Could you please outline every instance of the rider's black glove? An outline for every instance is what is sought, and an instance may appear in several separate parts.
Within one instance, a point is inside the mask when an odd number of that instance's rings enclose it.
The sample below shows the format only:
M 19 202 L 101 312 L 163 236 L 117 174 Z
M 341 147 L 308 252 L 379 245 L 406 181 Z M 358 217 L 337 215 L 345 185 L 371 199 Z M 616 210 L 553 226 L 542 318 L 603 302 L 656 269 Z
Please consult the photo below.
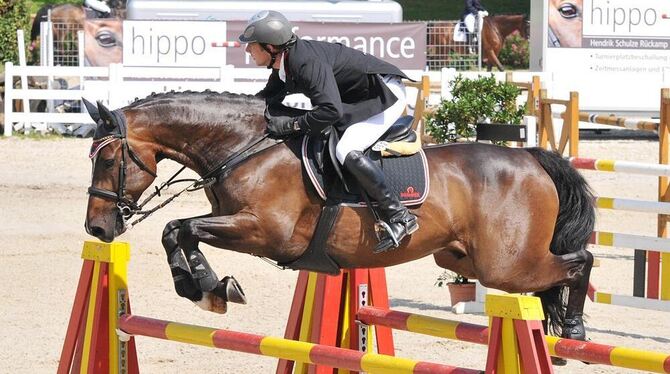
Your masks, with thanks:
M 298 123 L 298 117 L 282 116 L 276 116 L 268 119 L 267 130 L 270 135 L 274 137 L 281 138 L 289 136 L 300 132 L 301 129 Z

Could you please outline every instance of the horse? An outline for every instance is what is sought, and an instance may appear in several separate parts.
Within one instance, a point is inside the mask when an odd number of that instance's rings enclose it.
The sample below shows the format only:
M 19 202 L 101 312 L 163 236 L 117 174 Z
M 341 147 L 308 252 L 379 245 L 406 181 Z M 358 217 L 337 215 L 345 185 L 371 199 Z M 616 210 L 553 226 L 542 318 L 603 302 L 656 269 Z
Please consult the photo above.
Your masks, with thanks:
M 528 24 L 525 15 L 520 14 L 518 15 L 497 15 L 484 17 L 481 34 L 482 52 L 482 62 L 487 66 L 487 70 L 491 71 L 494 66 L 500 71 L 504 71 L 504 67 L 498 59 L 498 55 L 503 45 L 506 38 L 514 32 L 518 32 L 524 39 L 528 39 Z M 469 45 L 464 42 L 454 42 L 454 28 L 459 26 L 458 22 L 455 24 L 443 22 L 434 23 L 434 28 L 445 30 L 440 33 L 429 34 L 428 45 L 434 45 L 432 54 L 447 55 L 454 53 L 462 55 L 468 53 Z
M 582 44 L 583 0 L 549 0 L 548 23 L 548 36 L 549 40 L 548 42 L 550 47 L 566 47 L 579 48 Z
M 202 187 L 211 205 L 211 213 L 169 221 L 161 236 L 177 293 L 207 310 L 225 313 L 229 302 L 246 302 L 240 285 L 230 276 L 220 281 L 199 248 L 199 243 L 287 263 L 299 258 L 305 253 L 324 205 L 302 168 L 300 137 L 274 141 L 266 135 L 265 102 L 254 96 L 206 91 L 154 94 L 115 111 L 83 101 L 97 126 L 91 153 L 92 175 L 85 221 L 86 233 L 108 243 L 126 231 L 126 218 L 138 209 L 140 197 L 156 178 L 157 162 L 171 158 L 205 178 Z M 342 268 L 370 268 L 392 266 L 432 255 L 437 265 L 481 282 L 485 286 L 509 292 L 535 292 L 542 300 L 551 331 L 566 338 L 585 339 L 582 315 L 594 256 L 586 249 L 595 221 L 593 196 L 584 178 L 559 155 L 539 148 L 515 149 L 480 143 L 455 144 L 424 147 L 429 171 L 430 194 L 422 204 L 412 208 L 422 227 L 403 241 L 398 249 L 378 254 L 372 252 L 377 241 L 373 228 L 375 220 L 366 208 L 343 206 L 325 246 L 325 252 Z

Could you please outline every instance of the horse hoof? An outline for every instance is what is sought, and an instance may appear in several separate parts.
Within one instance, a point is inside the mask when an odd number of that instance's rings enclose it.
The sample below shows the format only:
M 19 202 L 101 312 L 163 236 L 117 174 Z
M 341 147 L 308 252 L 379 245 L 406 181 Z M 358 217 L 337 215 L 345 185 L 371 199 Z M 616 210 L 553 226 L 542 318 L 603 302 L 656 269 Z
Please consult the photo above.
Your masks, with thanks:
M 557 357 L 552 356 L 551 359 L 552 365 L 557 366 L 566 366 L 567 364 L 567 360 L 563 358 Z
M 226 276 L 219 282 L 217 286 L 212 292 L 226 301 L 234 303 L 242 304 L 246 304 L 247 300 L 245 295 L 240 285 L 234 277 L 230 276 Z
M 225 300 L 212 292 L 205 292 L 202 299 L 194 302 L 197 306 L 206 311 L 212 312 L 220 314 L 225 314 L 227 311 L 227 304 Z

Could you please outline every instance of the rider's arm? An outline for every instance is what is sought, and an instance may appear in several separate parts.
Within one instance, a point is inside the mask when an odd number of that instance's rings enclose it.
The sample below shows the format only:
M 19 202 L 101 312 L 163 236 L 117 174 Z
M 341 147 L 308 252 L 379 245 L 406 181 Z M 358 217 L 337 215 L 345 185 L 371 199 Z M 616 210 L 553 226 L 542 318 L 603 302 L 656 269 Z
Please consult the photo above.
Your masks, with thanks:
M 315 60 L 310 60 L 300 66 L 296 79 L 304 90 L 302 93 L 310 99 L 313 109 L 302 116 L 298 117 L 298 124 L 302 131 L 317 133 L 341 119 L 343 113 L 342 104 L 338 87 L 331 66 L 323 62 Z
M 286 95 L 284 88 L 285 86 L 284 82 L 279 78 L 278 70 L 273 70 L 264 88 L 255 95 L 266 100 L 266 104 L 279 103 L 283 101 Z

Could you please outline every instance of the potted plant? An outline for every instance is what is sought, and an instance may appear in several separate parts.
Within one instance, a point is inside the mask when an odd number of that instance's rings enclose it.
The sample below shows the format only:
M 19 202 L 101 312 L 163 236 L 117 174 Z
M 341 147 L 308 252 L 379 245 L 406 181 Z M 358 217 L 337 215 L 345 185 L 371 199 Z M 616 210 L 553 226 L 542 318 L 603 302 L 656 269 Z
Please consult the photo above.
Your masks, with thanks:
M 505 82 L 498 82 L 492 74 L 488 76 L 482 76 L 475 79 L 465 78 L 461 75 L 457 75 L 449 84 L 451 89 L 452 99 L 442 100 L 436 109 L 425 115 L 426 132 L 438 143 L 453 142 L 464 139 L 474 140 L 476 123 L 486 123 L 517 124 L 521 123 L 525 106 L 517 104 L 517 98 L 520 93 L 520 89 L 511 83 Z
M 446 270 L 437 278 L 435 285 L 439 287 L 443 287 L 446 285 L 449 290 L 450 295 L 451 305 L 453 306 L 460 302 L 470 301 L 474 301 L 476 297 L 476 286 L 474 282 L 469 281 L 465 276 Z

